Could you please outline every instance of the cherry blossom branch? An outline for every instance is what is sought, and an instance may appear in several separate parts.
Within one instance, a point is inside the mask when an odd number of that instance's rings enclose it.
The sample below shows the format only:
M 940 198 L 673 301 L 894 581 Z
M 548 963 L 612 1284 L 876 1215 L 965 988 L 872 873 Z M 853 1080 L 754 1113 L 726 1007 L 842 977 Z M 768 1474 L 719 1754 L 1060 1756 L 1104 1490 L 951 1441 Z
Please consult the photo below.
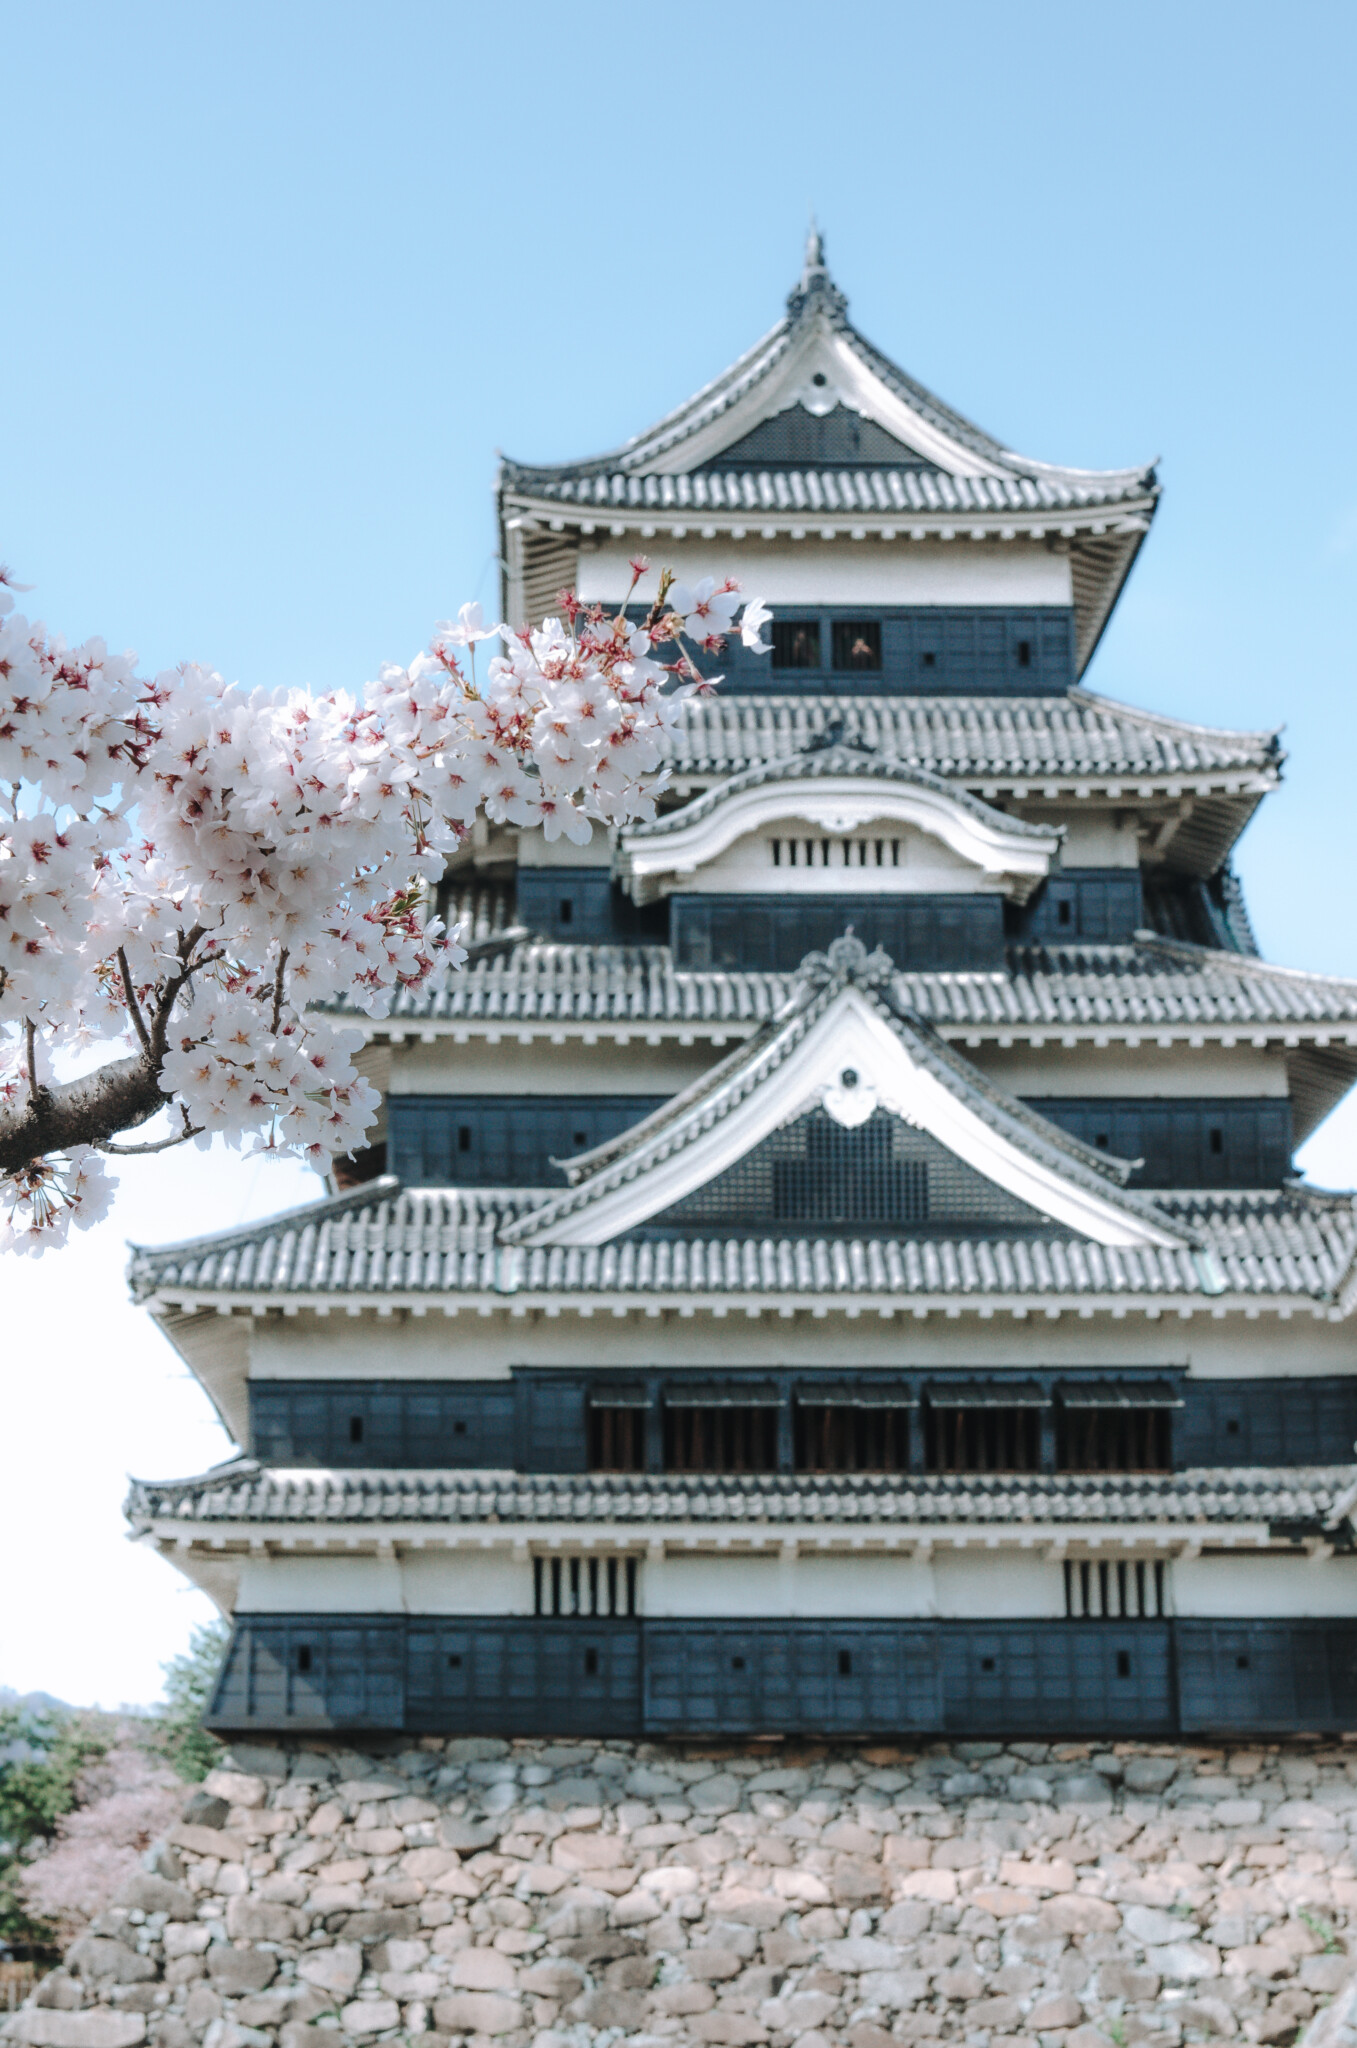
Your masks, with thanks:
M 433 912 L 432 892 L 478 819 L 584 845 L 596 830 L 651 817 L 667 779 L 668 736 L 701 677 L 691 650 L 718 651 L 742 604 L 732 583 L 678 583 L 667 570 L 640 626 L 625 615 L 650 564 L 637 557 L 623 606 L 613 615 L 563 592 L 558 615 L 535 630 L 488 626 L 470 603 L 408 667 L 386 666 L 362 693 L 248 692 L 191 663 L 148 680 L 95 639 L 75 648 L 14 613 L 9 588 L 0 590 L 0 1245 L 33 1250 L 99 1215 L 108 1187 L 95 1153 L 146 1154 L 216 1134 L 319 1167 L 364 1146 L 380 1100 L 354 1063 L 362 1036 L 344 1016 L 385 1017 L 399 992 L 427 986 L 468 957 Z M 75 1081 L 49 1085 L 37 1079 L 38 1029 L 54 1063 L 100 1039 L 134 1049 Z M 130 1146 L 117 1141 L 171 1105 L 183 1133 Z M 766 610 L 746 603 L 740 632 L 753 645 Z M 499 643 L 483 675 L 476 670 L 479 641 Z

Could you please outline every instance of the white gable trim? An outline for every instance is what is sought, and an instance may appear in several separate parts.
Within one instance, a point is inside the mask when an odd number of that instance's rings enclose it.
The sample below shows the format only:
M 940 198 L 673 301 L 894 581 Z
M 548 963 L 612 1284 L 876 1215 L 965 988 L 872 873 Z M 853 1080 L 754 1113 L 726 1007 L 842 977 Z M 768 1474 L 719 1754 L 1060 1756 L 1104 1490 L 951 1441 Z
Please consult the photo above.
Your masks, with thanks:
M 1055 1222 L 1108 1247 L 1181 1246 L 1182 1236 L 1129 1213 L 1113 1199 L 1068 1182 L 1057 1170 L 1013 1145 L 914 1058 L 883 1016 L 857 989 L 845 988 L 801 1042 L 746 1098 L 689 1143 L 647 1164 L 645 1148 L 638 1148 L 633 1177 L 520 1237 L 525 1244 L 597 1245 L 641 1224 L 716 1177 L 771 1133 L 820 1104 L 842 1118 L 848 1094 L 882 1106 L 926 1131 L 980 1173 Z M 845 1091 L 840 1077 L 850 1068 L 859 1077 L 855 1088 Z M 659 1132 L 654 1143 L 662 1147 L 667 1133 Z M 700 1118 L 704 1105 L 697 1104 L 691 1114 Z
M 681 474 L 712 460 L 762 422 L 800 402 L 817 411 L 828 411 L 836 401 L 873 420 L 908 447 L 952 476 L 1001 476 L 1011 473 L 1000 463 L 986 460 L 915 411 L 869 368 L 847 334 L 818 312 L 763 374 L 757 377 L 735 403 L 692 433 L 682 433 L 669 448 L 644 463 L 653 474 Z M 825 386 L 815 386 L 812 380 L 817 372 L 826 378 Z M 659 431 L 638 437 L 644 444 Z
M 660 834 L 620 833 L 617 870 L 642 885 L 664 875 L 690 875 L 725 852 L 734 842 L 776 822 L 797 821 L 839 838 L 874 821 L 919 830 L 943 842 L 954 854 L 1002 883 L 1019 900 L 1024 900 L 1047 874 L 1062 841 L 1058 827 L 1037 838 L 1029 825 L 1010 831 L 1001 812 L 985 818 L 947 794 L 910 782 L 844 775 L 764 781 L 730 796 L 687 826 L 677 821 Z

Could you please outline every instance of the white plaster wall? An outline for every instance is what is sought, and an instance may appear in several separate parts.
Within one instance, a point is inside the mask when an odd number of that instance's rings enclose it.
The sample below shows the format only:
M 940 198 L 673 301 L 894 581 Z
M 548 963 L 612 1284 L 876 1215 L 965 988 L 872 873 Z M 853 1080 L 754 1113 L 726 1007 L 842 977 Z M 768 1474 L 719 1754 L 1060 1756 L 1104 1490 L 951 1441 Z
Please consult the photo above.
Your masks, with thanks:
M 547 840 L 541 828 L 520 828 L 518 836 L 518 865 L 529 868 L 609 868 L 613 859 L 608 830 L 596 824 L 592 829 L 592 838 L 588 844 L 578 845 L 563 837 L 553 842 Z
M 964 1049 L 967 1060 L 1010 1092 L 1025 1097 L 1133 1096 L 1190 1098 L 1205 1096 L 1281 1097 L 1289 1093 L 1284 1054 L 1243 1045 L 1227 1048 L 1211 1044 L 1195 1050 L 1177 1043 L 1168 1049 L 1146 1044 L 1136 1049 L 1114 1044 L 1102 1049 L 1086 1046 L 1042 1051 L 1019 1045 L 1007 1050 L 991 1046 Z
M 389 1091 L 396 1095 L 429 1094 L 615 1095 L 628 1093 L 658 1095 L 676 1093 L 726 1055 L 706 1042 L 684 1048 L 671 1038 L 654 1047 L 639 1043 L 588 1049 L 575 1037 L 559 1047 L 539 1039 L 523 1047 L 515 1043 L 493 1046 L 478 1038 L 460 1046 L 446 1035 L 430 1043 L 406 1042 L 392 1047 Z
M 1035 542 L 905 541 L 891 543 L 878 540 L 732 541 L 727 532 L 714 541 L 655 539 L 648 551 L 688 581 L 708 574 L 736 576 L 745 590 L 773 604 L 919 604 L 1068 605 L 1073 601 L 1069 558 Z M 636 548 L 632 540 L 581 541 L 578 570 L 579 595 L 588 602 L 621 603 L 632 580 L 627 558 Z
M 927 1616 L 931 1611 L 934 1594 L 932 1570 L 928 1564 L 910 1556 L 817 1556 L 812 1554 L 799 1556 L 793 1568 L 791 1614 L 809 1618 L 879 1618 Z
M 501 1550 L 482 1552 L 460 1549 L 406 1554 L 402 1564 L 403 1595 L 410 1613 L 482 1615 L 505 1614 L 531 1614 L 534 1610 L 533 1571 L 529 1559 L 515 1559 Z
M 360 1556 L 305 1558 L 273 1557 L 247 1561 L 242 1570 L 236 1610 L 245 1613 L 401 1613 L 405 1611 L 400 1566 L 394 1559 Z
M 1024 805 L 1020 813 L 1030 822 L 1064 825 L 1066 829 L 1062 855 L 1063 866 L 1067 868 L 1097 867 L 1135 869 L 1139 864 L 1139 842 L 1136 813 L 1068 806 L 1058 810 Z
M 856 827 L 850 838 L 836 838 L 794 814 L 795 789 L 789 790 L 789 816 L 745 836 L 691 874 L 659 878 L 664 893 L 704 892 L 824 895 L 1003 892 L 1004 878 L 988 874 L 933 836 L 885 818 Z M 849 865 L 844 852 L 877 838 L 898 843 L 899 866 Z M 821 861 L 820 843 L 829 840 L 829 865 L 804 865 L 806 840 L 814 841 L 813 862 Z M 797 840 L 797 865 L 788 865 L 786 841 Z M 774 865 L 772 841 L 783 841 L 782 863 Z
M 1262 1555 L 1231 1557 L 1209 1556 L 1175 1563 L 1173 1570 L 1173 1605 L 1177 1615 L 1218 1618 L 1357 1616 L 1357 1560 L 1342 1558 L 1322 1560 Z
M 689 1617 L 721 1618 L 770 1616 L 789 1612 L 780 1564 L 776 1557 L 743 1557 L 700 1555 L 667 1555 L 657 1571 L 649 1560 L 643 1568 L 642 1602 L 647 1616 L 670 1618 Z
M 949 1619 L 1015 1619 L 1063 1617 L 1065 1610 L 1064 1578 L 1061 1566 L 1038 1557 L 979 1551 L 972 1552 L 939 1552 L 934 1560 L 935 1615 Z
M 243 1566 L 235 1606 L 239 1613 L 330 1613 L 529 1614 L 533 1611 L 532 1565 L 498 1550 L 414 1553 L 386 1560 L 368 1556 L 299 1558 L 278 1557 L 250 1560 Z
M 841 1313 L 817 1317 L 802 1309 L 793 1318 L 664 1314 L 616 1319 L 607 1308 L 586 1317 L 567 1307 L 558 1316 L 502 1311 L 483 1317 L 473 1308 L 446 1319 L 436 1301 L 425 1317 L 348 1315 L 255 1318 L 250 1343 L 251 1377 L 507 1378 L 513 1364 L 638 1372 L 650 1368 L 822 1368 L 826 1365 L 925 1370 L 1052 1369 L 1182 1366 L 1205 1378 L 1357 1372 L 1357 1327 L 1316 1319 L 1303 1304 L 1289 1321 L 1228 1311 L 1218 1321 L 1206 1307 L 1187 1320 L 1167 1311 L 1161 1318 L 1063 1315 L 1054 1323 L 1038 1310 L 1021 1321 L 1002 1313 L 982 1325 L 971 1315 L 916 1322 L 906 1313 L 885 1322 L 873 1314 L 849 1320 Z

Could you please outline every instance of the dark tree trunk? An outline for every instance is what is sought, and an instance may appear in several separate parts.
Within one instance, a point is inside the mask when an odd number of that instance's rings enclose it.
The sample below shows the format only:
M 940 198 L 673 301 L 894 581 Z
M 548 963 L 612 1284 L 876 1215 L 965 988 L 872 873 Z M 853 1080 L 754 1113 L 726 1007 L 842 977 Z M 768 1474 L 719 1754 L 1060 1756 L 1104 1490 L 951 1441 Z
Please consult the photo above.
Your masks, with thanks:
M 142 1052 L 106 1065 L 81 1078 L 38 1091 L 37 1099 L 0 1112 L 0 1174 L 12 1173 L 32 1160 L 79 1144 L 100 1145 L 144 1123 L 166 1106 L 168 1100 L 158 1086 L 158 1067 Z

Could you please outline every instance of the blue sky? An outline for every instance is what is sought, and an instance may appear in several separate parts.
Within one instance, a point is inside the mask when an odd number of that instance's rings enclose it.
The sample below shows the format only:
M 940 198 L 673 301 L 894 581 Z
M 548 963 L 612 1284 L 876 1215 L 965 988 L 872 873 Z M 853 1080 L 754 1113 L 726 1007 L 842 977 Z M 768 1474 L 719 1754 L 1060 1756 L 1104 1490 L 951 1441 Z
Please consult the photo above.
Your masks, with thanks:
M 1357 435 L 1352 397 L 1355 12 L 1350 6 L 972 4 L 643 6 L 510 4 L 69 5 L 3 8 L 8 94 L 0 138 L 9 306 L 0 336 L 0 553 L 35 590 L 29 607 L 74 637 L 98 630 L 155 666 L 194 656 L 252 684 L 360 685 L 383 658 L 408 656 L 466 596 L 496 596 L 491 498 L 496 447 L 528 460 L 595 453 L 637 430 L 717 372 L 779 316 L 813 203 L 855 321 L 872 340 L 1009 445 L 1048 460 L 1107 467 L 1163 456 L 1164 507 L 1087 681 L 1108 694 L 1218 724 L 1286 726 L 1287 782 L 1245 837 L 1239 861 L 1265 954 L 1288 963 L 1356 974 L 1353 600 L 1357 569 Z M 149 1697 L 194 1608 L 165 1568 L 120 1544 L 122 1470 L 192 1469 L 221 1441 L 165 1345 L 120 1299 L 120 1235 L 165 1239 L 296 1199 L 306 1180 L 192 1157 L 139 1172 L 100 1242 L 4 1279 L 20 1379 L 11 1414 L 44 1451 L 0 1504 L 0 1539 L 35 1555 L 0 1680 L 81 1697 Z M 1340 1112 L 1306 1156 L 1317 1179 L 1357 1181 L 1357 1114 Z

